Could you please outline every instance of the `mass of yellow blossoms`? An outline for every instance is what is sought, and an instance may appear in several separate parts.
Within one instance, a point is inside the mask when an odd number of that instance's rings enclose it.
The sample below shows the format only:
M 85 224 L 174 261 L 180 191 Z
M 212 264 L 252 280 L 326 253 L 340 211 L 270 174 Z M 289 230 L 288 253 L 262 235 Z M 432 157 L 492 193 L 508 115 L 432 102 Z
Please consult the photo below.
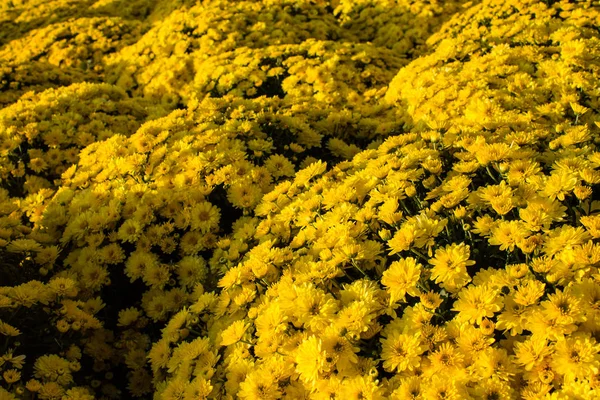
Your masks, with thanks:
M 600 399 L 600 2 L 589 0 L 0 0 L 0 400 L 222 399 L 575 400 Z

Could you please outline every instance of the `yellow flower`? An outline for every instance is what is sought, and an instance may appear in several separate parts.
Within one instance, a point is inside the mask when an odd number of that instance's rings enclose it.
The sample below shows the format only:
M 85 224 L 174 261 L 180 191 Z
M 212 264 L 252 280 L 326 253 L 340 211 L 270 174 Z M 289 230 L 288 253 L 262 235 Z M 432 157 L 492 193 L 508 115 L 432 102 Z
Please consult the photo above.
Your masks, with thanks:
M 571 325 L 583 321 L 585 317 L 581 305 L 581 301 L 568 291 L 557 291 L 553 294 L 548 295 L 548 300 L 542 302 L 541 305 L 542 306 L 544 315 L 549 319 L 560 325 Z
M 295 171 L 294 165 L 284 156 L 278 154 L 274 154 L 266 160 L 264 165 L 274 178 L 278 178 L 286 176 L 293 176 Z
M 497 224 L 497 222 L 490 215 L 486 214 L 477 219 L 474 224 L 473 232 L 482 236 L 486 236 L 490 235 L 490 234 Z
M 416 235 L 415 233 L 414 245 L 418 248 L 426 247 L 428 250 L 428 255 L 432 256 L 432 248 L 435 244 L 435 239 L 444 229 L 448 223 L 448 219 L 442 218 L 441 219 L 432 217 L 424 213 L 410 218 L 409 223 L 414 224 Z
M 118 325 L 123 327 L 128 326 L 136 322 L 141 315 L 140 311 L 133 307 L 132 307 L 119 311 L 118 318 Z
M 519 183 L 525 181 L 529 177 L 535 175 L 540 172 L 539 163 L 531 160 L 514 160 L 509 163 L 509 169 L 507 173 L 507 178 L 510 185 L 514 187 L 519 185 Z
M 461 328 L 459 336 L 456 339 L 456 343 L 461 352 L 467 360 L 475 360 L 479 358 L 481 353 L 492 346 L 494 342 L 493 338 L 488 336 L 480 329 L 475 328 L 473 325 L 467 325 Z
M 431 363 L 427 368 L 427 376 L 447 373 L 456 378 L 461 375 L 459 371 L 463 369 L 464 355 L 459 352 L 457 347 L 450 343 L 446 342 L 441 344 L 436 351 L 429 354 L 428 357 Z
M 11 241 L 6 247 L 7 251 L 15 253 L 33 251 L 37 252 L 42 251 L 42 247 L 39 243 L 34 240 L 28 239 L 17 239 Z
M 207 274 L 207 270 L 206 261 L 202 257 L 196 256 L 185 256 L 177 264 L 176 274 L 177 274 L 180 285 L 186 287 L 192 287 L 203 280 Z
M 335 363 L 338 370 L 349 370 L 358 363 L 358 357 L 355 353 L 359 351 L 359 348 L 353 345 L 351 341 L 347 337 L 340 335 L 340 334 L 335 327 L 329 327 L 322 337 L 324 350 L 326 351 L 328 356 L 333 358 L 333 363 Z
M 161 398 L 165 400 L 176 400 L 183 399 L 186 390 L 189 384 L 188 379 L 184 379 L 183 377 L 175 377 L 175 378 L 168 380 L 165 390 L 161 394 Z
M 42 384 L 38 380 L 32 379 L 30 379 L 26 384 L 27 391 L 28 390 L 32 392 L 37 392 L 42 388 Z
M 559 338 L 554 347 L 554 352 L 551 363 L 552 368 L 556 373 L 565 377 L 566 383 L 577 379 L 585 379 L 590 376 L 598 373 L 600 365 L 600 345 L 597 344 L 595 339 L 587 333 L 575 333 L 568 337 Z
M 282 394 L 278 383 L 272 373 L 273 372 L 262 370 L 254 370 L 249 373 L 244 381 L 240 383 L 240 390 L 238 394 L 240 398 L 251 400 L 255 399 L 274 400 L 281 398 Z
M 309 181 L 313 178 L 324 173 L 327 168 L 327 163 L 320 160 L 312 163 L 308 166 L 301 170 L 297 172 L 294 178 L 294 183 L 297 185 L 301 185 L 308 186 Z
M 566 249 L 571 249 L 576 246 L 584 244 L 591 239 L 591 235 L 586 232 L 581 226 L 577 227 L 573 227 L 568 225 L 564 225 L 548 232 L 545 236 L 545 242 L 543 248 L 544 253 L 550 256 L 552 256 Z
M 381 339 L 382 347 L 381 357 L 384 361 L 383 365 L 386 371 L 391 372 L 397 371 L 400 372 L 407 370 L 411 371 L 420 366 L 421 356 L 427 348 L 421 343 L 420 332 L 412 333 L 403 333 L 393 330 L 386 339 Z
M 230 186 L 227 191 L 227 198 L 234 207 L 245 209 L 253 208 L 261 199 L 263 193 L 259 186 L 246 182 L 238 182 Z
M 425 388 L 423 398 L 429 400 L 458 400 L 467 398 L 464 388 L 456 379 L 450 379 L 443 375 L 437 375 L 432 378 L 431 381 L 424 384 Z
M 76 387 L 70 389 L 66 391 L 65 395 L 63 396 L 61 400 L 90 400 L 94 398 L 93 393 L 92 395 L 91 389 L 84 387 Z
M 473 370 L 476 371 L 478 376 L 484 379 L 499 379 L 504 381 L 508 381 L 514 377 L 517 372 L 517 368 L 514 364 L 513 359 L 508 355 L 507 350 L 490 347 L 478 354 L 474 359 L 475 364 Z
M 198 231 L 188 231 L 183 235 L 179 241 L 179 246 L 183 254 L 188 255 L 194 255 L 203 250 L 207 248 L 207 241 L 210 236 L 207 234 L 203 234 Z
M 513 200 L 513 190 L 503 181 L 498 185 L 490 185 L 480 188 L 477 192 L 479 195 L 480 199 L 489 204 L 498 214 L 503 215 L 507 214 L 514 207 Z
M 184 395 L 183 400 L 191 400 L 208 399 L 211 392 L 212 392 L 213 388 L 210 381 L 202 377 L 195 377 L 189 384 L 186 389 Z
M 341 390 L 341 383 L 342 379 L 335 375 L 333 375 L 328 378 L 319 380 L 316 384 L 316 389 L 314 394 L 311 394 L 315 400 L 329 400 L 337 398 Z
M 267 337 L 279 334 L 287 329 L 287 324 L 288 316 L 281 308 L 278 302 L 272 302 L 264 309 L 260 313 L 256 318 L 255 322 L 256 330 L 256 335 L 260 337 Z
M 57 321 L 56 326 L 57 330 L 62 333 L 66 333 L 70 328 L 70 325 L 68 321 L 64 319 L 61 319 Z
M 479 327 L 480 331 L 486 335 L 491 335 L 494 333 L 495 329 L 495 324 L 492 320 L 485 318 L 482 322 Z
M 306 285 L 300 287 L 294 286 L 296 297 L 291 305 L 293 308 L 293 315 L 304 328 L 316 333 L 321 331 L 331 324 L 339 307 L 338 303 L 332 295 L 324 293 L 323 290 Z
M 0 334 L 4 335 L 5 336 L 17 336 L 21 334 L 20 330 L 5 322 L 1 320 L 0 321 Z
M 97 290 L 103 286 L 106 285 L 109 278 L 108 270 L 104 267 L 99 265 L 93 264 L 88 264 L 82 268 L 80 275 L 80 281 L 83 287 L 87 288 L 91 290 Z
M 144 272 L 142 279 L 148 285 L 152 287 L 161 289 L 167 284 L 171 276 L 169 266 L 165 264 L 154 263 L 149 265 Z
M 545 285 L 544 283 L 534 279 L 521 283 L 514 294 L 514 301 L 518 304 L 522 306 L 528 306 L 536 303 L 538 299 L 544 295 L 545 291 Z
M 296 364 L 296 372 L 300 375 L 300 379 L 307 384 L 311 384 L 315 383 L 322 373 L 328 369 L 327 354 L 322 348 L 322 340 L 313 335 L 301 343 L 298 347 L 295 352 L 294 360 Z
M 34 260 L 39 264 L 44 265 L 48 264 L 52 266 L 58 257 L 60 251 L 58 246 L 48 246 L 50 247 L 45 247 L 38 252 Z
M 204 233 L 217 228 L 220 220 L 220 210 L 210 202 L 205 201 L 194 205 L 191 210 L 191 219 L 190 224 L 192 229 L 199 230 Z
M 484 317 L 493 318 L 494 314 L 502 309 L 503 303 L 503 299 L 496 290 L 491 289 L 488 285 L 470 285 L 459 292 L 458 299 L 454 304 L 453 310 L 459 312 L 458 318 L 473 323 L 481 324 Z
M 147 361 L 146 358 L 146 352 L 142 349 L 138 348 L 134 348 L 127 351 L 124 355 L 124 361 L 128 368 L 132 370 L 139 369 L 143 368 Z
M 413 227 L 409 225 L 403 225 L 401 229 L 396 232 L 392 238 L 393 239 L 388 240 L 387 244 L 392 251 L 388 255 L 393 255 L 409 249 L 415 239 L 415 232 Z
M 227 328 L 221 333 L 221 339 L 220 346 L 229 346 L 238 342 L 242 337 L 250 325 L 241 320 L 239 320 L 234 322 Z
M 551 199 L 557 199 L 561 201 L 565 201 L 565 196 L 574 189 L 578 182 L 577 176 L 566 171 L 562 170 L 563 171 L 554 171 L 546 181 L 541 194 Z
M 423 398 L 424 386 L 422 378 L 418 376 L 413 376 L 402 379 L 399 387 L 392 393 L 391 398 L 399 400 L 401 399 L 416 400 Z
M 161 368 L 166 368 L 169 362 L 171 353 L 169 343 L 166 339 L 161 339 L 153 344 L 151 349 L 148 354 L 148 358 L 150 362 L 152 369 L 156 374 Z
M 149 270 L 159 262 L 158 258 L 155 254 L 142 251 L 136 251 L 131 254 L 127 261 L 125 265 L 125 274 L 129 277 L 131 282 L 143 277 L 147 270 Z
M 468 273 L 467 266 L 475 265 L 475 261 L 469 260 L 470 254 L 470 247 L 464 243 L 447 245 L 445 248 L 440 248 L 436 250 L 434 258 L 428 262 L 434 267 L 431 270 L 431 276 L 437 284 L 442 283 L 442 287 L 453 293 L 467 284 L 472 279 Z
M 386 287 L 386 291 L 390 294 L 390 305 L 398 301 L 404 301 L 406 294 L 413 296 L 419 296 L 420 292 L 416 285 L 419 281 L 421 272 L 421 264 L 416 262 L 415 258 L 410 257 L 406 258 L 403 258 L 398 261 L 394 261 L 383 274 L 380 282 Z
M 16 368 L 18 369 L 22 369 L 24 364 L 24 361 L 26 357 L 25 355 L 14 356 L 13 354 L 13 350 L 9 350 L 5 353 L 3 357 L 4 361 L 9 362 Z
M 527 371 L 531 371 L 533 367 L 541 363 L 544 359 L 552 354 L 552 348 L 548 345 L 548 341 L 545 338 L 537 336 L 529 336 L 526 341 L 519 343 L 515 343 L 515 362 L 520 365 Z
M 169 311 L 167 296 L 161 295 L 150 297 L 145 303 L 144 300 L 142 305 L 147 315 L 155 321 L 160 321 L 164 319 Z
M 590 216 L 581 216 L 580 219 L 581 224 L 584 225 L 588 233 L 595 239 L 600 238 L 600 215 L 592 215 Z
M 397 211 L 399 204 L 399 199 L 396 197 L 390 197 L 379 207 L 378 218 L 389 225 L 393 225 L 400 221 L 403 216 L 402 211 Z
M 338 397 L 342 399 L 357 400 L 361 399 L 368 400 L 378 400 L 383 399 L 383 391 L 379 384 L 379 380 L 374 380 L 371 376 L 359 374 L 359 375 L 344 379 L 344 380 L 341 384 L 341 390 Z
M 69 361 L 56 355 L 44 355 L 37 359 L 34 364 L 34 373 L 37 378 L 41 378 L 47 381 L 51 381 L 56 382 L 61 385 L 67 385 L 73 382 L 73 378 L 70 372 L 69 365 Z
M 3 372 L 3 377 L 6 382 L 6 383 L 11 384 L 16 382 L 20 380 L 21 378 L 21 373 L 15 369 L 8 369 Z
M 48 400 L 61 399 L 64 393 L 64 389 L 61 385 L 56 382 L 50 382 L 44 383 L 38 392 L 39 397 L 43 400 Z
M 422 293 L 420 296 L 420 300 L 422 305 L 427 308 L 433 310 L 437 309 L 441 304 L 443 300 L 438 292 L 430 291 L 426 293 Z
M 117 235 L 118 239 L 124 242 L 128 242 L 133 243 L 138 240 L 142 232 L 142 226 L 137 220 L 133 219 L 128 219 L 121 225 L 118 231 Z
M 477 383 L 473 389 L 472 392 L 475 398 L 482 399 L 513 400 L 515 397 L 514 391 L 507 379 L 506 380 L 495 378 L 490 379 L 485 379 Z
M 513 251 L 516 245 L 526 238 L 529 233 L 523 222 L 518 220 L 511 221 L 500 221 L 492 230 L 492 234 L 488 241 L 492 245 L 499 245 L 501 251 Z

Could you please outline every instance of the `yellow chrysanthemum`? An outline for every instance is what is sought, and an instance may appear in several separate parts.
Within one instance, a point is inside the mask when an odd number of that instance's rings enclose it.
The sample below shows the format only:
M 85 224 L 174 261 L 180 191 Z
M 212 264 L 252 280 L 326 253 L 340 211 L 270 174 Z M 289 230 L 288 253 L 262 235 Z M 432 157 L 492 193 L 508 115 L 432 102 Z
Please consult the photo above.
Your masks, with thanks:
M 250 324 L 244 323 L 244 321 L 239 320 L 234 322 L 221 333 L 221 339 L 220 346 L 229 346 L 233 344 L 238 342 L 242 337 L 248 328 Z
M 429 262 L 433 267 L 431 270 L 431 276 L 437 283 L 441 283 L 442 287 L 451 292 L 455 292 L 467 284 L 472 279 L 468 273 L 467 266 L 475 265 L 475 261 L 469 260 L 470 254 L 470 247 L 461 242 L 460 244 L 453 244 L 436 250 L 434 257 Z
M 498 291 L 492 289 L 486 285 L 470 285 L 459 292 L 458 299 L 454 304 L 453 310 L 459 312 L 458 318 L 471 322 L 480 324 L 485 317 L 490 318 L 494 317 L 494 314 L 502 309 L 503 304 L 503 300 Z
M 381 283 L 386 287 L 386 291 L 390 294 L 390 303 L 392 304 L 398 301 L 404 301 L 406 294 L 413 296 L 419 296 L 420 292 L 416 285 L 419 281 L 421 272 L 421 264 L 417 262 L 413 257 L 407 257 L 398 261 L 394 261 L 384 273 L 381 279 Z
M 420 365 L 421 355 L 425 352 L 426 348 L 421 342 L 420 333 L 402 333 L 394 330 L 386 339 L 382 339 L 382 351 L 381 355 L 384 362 L 383 365 L 386 370 L 391 372 L 396 371 L 401 372 L 405 370 L 411 371 Z
M 311 336 L 300 344 L 296 350 L 294 359 L 296 363 L 296 371 L 300 374 L 300 378 L 306 383 L 310 384 L 316 381 L 322 373 L 326 371 L 328 367 L 327 357 L 326 353 L 322 348 L 322 341 L 315 336 Z

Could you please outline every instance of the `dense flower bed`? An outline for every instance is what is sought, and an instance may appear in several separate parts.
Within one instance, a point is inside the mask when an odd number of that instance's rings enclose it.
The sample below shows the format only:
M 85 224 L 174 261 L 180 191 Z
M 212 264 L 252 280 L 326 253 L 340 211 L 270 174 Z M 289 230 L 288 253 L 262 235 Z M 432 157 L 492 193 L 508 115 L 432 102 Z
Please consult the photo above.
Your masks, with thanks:
M 600 397 L 600 30 L 600 7 L 592 1 L 422 1 L 418 0 L 244 1 L 12 1 L 0 3 L 0 320 L 0 399 L 263 399 L 594 399 Z

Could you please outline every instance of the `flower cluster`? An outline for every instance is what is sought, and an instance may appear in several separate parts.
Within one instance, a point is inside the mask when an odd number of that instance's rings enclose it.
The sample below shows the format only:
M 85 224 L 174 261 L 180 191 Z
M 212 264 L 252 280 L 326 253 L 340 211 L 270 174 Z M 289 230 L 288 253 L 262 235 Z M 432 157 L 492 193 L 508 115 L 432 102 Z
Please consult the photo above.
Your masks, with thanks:
M 362 43 L 352 36 L 345 38 L 346 32 L 324 5 L 293 1 L 272 1 L 267 2 L 241 1 L 233 5 L 228 0 L 211 2 L 174 12 L 157 24 L 138 41 L 107 58 L 107 81 L 138 94 L 155 99 L 167 107 L 175 107 L 181 103 L 186 104 L 192 96 L 201 98 L 208 94 L 214 97 L 230 94 L 246 98 L 273 96 L 315 102 L 341 107 L 377 99 L 383 95 L 385 87 L 399 68 L 406 64 L 406 54 L 369 43 Z M 264 12 L 263 7 L 268 7 L 269 12 Z
M 461 6 L 469 4 L 463 0 L 438 1 L 397 0 L 339 0 L 331 2 L 336 18 L 352 40 L 362 42 L 369 42 L 379 47 L 388 48 L 399 54 L 405 54 L 410 57 L 415 57 L 428 50 L 426 43 L 427 39 L 443 25 L 443 23 L 459 11 Z
M 81 2 L 59 0 L 57 1 L 38 1 L 26 2 L 27 6 L 17 5 L 17 1 L 7 2 L 8 7 L 4 8 L 0 4 L 0 18 L 3 28 L 0 38 L 0 106 L 6 106 L 18 100 L 20 96 L 29 91 L 39 91 L 81 82 L 103 82 L 104 57 L 134 42 L 146 29 L 146 22 L 131 17 L 126 11 L 135 2 L 138 12 L 143 1 L 128 1 L 126 7 L 121 6 L 118 13 L 110 12 L 107 4 L 103 5 L 101 1 L 94 3 L 89 1 Z
M 30 92 L 22 97 L 15 103 L 0 110 L 0 187 L 10 190 L 12 195 L 20 196 L 53 187 L 56 181 L 66 169 L 77 162 L 80 150 L 92 143 L 106 139 L 116 134 L 129 135 L 139 127 L 145 120 L 154 118 L 165 113 L 160 106 L 154 106 L 151 102 L 138 98 L 131 98 L 121 89 L 108 84 L 81 83 L 55 89 L 49 89 L 39 93 Z
M 54 400 L 138 398 L 175 399 L 469 399 L 536 400 L 600 398 L 600 102 L 600 9 L 590 1 L 485 0 L 481 1 L 291 0 L 175 2 L 138 0 L 125 7 L 118 1 L 85 2 L 85 11 L 66 3 L 44 25 L 32 16 L 49 12 L 37 2 L 0 6 L 0 19 L 12 14 L 20 22 L 0 29 L 0 58 L 25 68 L 40 62 L 80 73 L 81 83 L 50 81 L 41 93 L 12 91 L 0 117 L 0 398 Z M 81 60 L 91 60 L 91 69 L 81 68 Z

